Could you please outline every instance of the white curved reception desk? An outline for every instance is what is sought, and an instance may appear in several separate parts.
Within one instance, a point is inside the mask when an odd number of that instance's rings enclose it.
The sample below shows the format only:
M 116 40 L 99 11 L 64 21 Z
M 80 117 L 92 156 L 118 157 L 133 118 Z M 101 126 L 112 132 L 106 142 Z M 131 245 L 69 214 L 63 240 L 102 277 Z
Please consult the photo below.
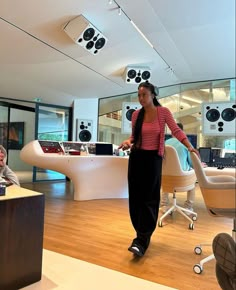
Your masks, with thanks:
M 73 182 L 74 190 L 74 200 L 89 200 L 94 199 L 117 198 L 128 198 L 127 170 L 128 166 L 128 158 L 119 156 L 95 156 L 66 155 L 61 151 L 58 153 L 45 153 L 42 148 L 38 140 L 35 140 L 25 145 L 21 151 L 20 156 L 23 161 L 31 165 L 60 172 L 68 177 Z

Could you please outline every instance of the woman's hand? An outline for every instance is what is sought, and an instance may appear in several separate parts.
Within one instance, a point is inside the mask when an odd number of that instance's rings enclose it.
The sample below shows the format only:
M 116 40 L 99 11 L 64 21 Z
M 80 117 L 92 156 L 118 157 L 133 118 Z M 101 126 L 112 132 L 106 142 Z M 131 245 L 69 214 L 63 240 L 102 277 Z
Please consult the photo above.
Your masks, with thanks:
M 189 147 L 188 150 L 189 152 L 193 152 L 196 153 L 199 158 L 200 158 L 200 155 L 198 150 L 192 147 Z
M 119 149 L 122 149 L 123 151 L 129 149 L 131 147 L 131 143 L 129 139 L 125 140 L 120 144 L 121 145 L 117 148 Z

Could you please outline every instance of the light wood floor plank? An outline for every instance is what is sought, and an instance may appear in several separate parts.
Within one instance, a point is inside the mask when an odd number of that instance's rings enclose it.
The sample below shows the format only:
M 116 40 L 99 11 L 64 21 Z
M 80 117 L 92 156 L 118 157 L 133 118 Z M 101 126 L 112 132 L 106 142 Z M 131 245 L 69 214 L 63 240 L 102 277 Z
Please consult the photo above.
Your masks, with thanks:
M 44 240 L 44 248 L 53 251 L 105 267 L 157 283 L 184 290 L 205 289 L 220 290 L 215 275 L 215 260 L 205 264 L 203 273 L 198 275 L 193 272 L 193 265 L 199 262 L 201 258 L 211 254 L 211 247 L 204 247 L 202 256 L 194 255 L 194 247 L 201 242 L 211 242 L 216 233 L 223 232 L 231 233 L 233 224 L 231 220 L 226 218 L 213 218 L 207 212 L 199 188 L 196 192 L 196 199 L 194 208 L 198 215 L 194 230 L 188 230 L 188 222 L 180 214 L 176 213 L 166 219 L 162 228 L 158 227 L 153 235 L 150 247 L 142 259 L 135 258 L 127 250 L 134 236 L 134 232 L 130 222 L 128 210 L 128 199 L 117 199 L 78 201 L 73 201 L 73 187 L 70 182 L 39 182 L 22 184 L 23 187 L 45 193 L 46 197 Z M 183 204 L 187 193 L 178 193 L 177 200 L 179 204 Z

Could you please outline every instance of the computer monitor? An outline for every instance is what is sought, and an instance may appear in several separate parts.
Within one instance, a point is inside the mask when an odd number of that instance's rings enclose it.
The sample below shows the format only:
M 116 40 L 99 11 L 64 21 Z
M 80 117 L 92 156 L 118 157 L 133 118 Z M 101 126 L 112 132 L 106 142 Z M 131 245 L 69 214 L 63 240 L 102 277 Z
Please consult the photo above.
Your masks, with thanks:
M 96 143 L 95 152 L 96 155 L 113 155 L 113 146 L 112 144 L 100 143 Z
M 215 158 L 221 157 L 221 153 L 222 149 L 221 148 L 217 148 L 213 147 L 211 149 L 212 159 L 214 163 Z
M 236 153 L 228 152 L 226 152 L 224 156 L 224 158 L 230 158 L 235 159 L 236 157 Z
M 212 162 L 212 154 L 211 147 L 199 147 L 199 152 L 201 160 L 201 161 L 206 163 L 207 164 L 211 164 Z

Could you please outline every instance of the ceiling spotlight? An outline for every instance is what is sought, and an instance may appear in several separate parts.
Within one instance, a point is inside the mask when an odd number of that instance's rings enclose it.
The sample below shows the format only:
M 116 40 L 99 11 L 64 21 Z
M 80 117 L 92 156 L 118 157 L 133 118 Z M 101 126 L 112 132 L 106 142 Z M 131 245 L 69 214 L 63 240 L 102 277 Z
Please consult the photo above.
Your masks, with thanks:
M 118 15 L 121 15 L 122 10 L 120 9 L 122 8 L 118 7 Z
M 110 6 L 113 2 L 113 0 L 109 0 L 108 3 Z

